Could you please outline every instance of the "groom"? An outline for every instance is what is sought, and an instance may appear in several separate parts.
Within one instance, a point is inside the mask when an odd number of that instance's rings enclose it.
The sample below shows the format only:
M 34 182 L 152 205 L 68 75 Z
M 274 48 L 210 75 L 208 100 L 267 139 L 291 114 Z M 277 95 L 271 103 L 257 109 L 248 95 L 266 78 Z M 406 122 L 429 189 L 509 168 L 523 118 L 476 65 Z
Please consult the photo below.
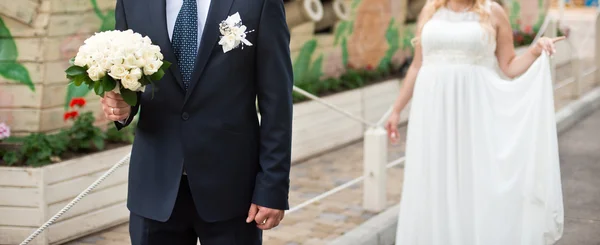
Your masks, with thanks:
M 292 99 L 292 73 L 289 46 L 290 36 L 286 22 L 283 0 L 116 0 L 116 29 L 122 30 L 130 29 L 152 39 L 161 49 L 165 59 L 173 64 L 161 81 L 157 82 L 154 95 L 151 87 L 138 94 L 139 105 L 130 108 L 118 94 L 110 92 L 101 100 L 105 116 L 115 122 L 119 129 L 127 126 L 139 111 L 139 118 L 130 162 L 128 204 L 130 211 L 130 237 L 133 245 L 195 245 L 199 238 L 202 245 L 253 245 L 262 243 L 262 231 L 276 227 L 283 218 L 288 202 L 291 143 Z M 226 52 L 219 43 L 220 36 L 219 23 L 237 12 L 249 32 L 245 38 L 253 45 L 245 45 Z M 261 117 L 259 125 L 255 104 L 257 98 Z

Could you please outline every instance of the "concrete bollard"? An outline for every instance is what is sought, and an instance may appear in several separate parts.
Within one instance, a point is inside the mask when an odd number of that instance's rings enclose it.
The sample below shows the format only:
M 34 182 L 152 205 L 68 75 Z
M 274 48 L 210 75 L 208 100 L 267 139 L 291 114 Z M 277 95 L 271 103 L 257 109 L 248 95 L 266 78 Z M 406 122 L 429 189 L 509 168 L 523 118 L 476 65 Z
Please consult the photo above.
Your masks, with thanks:
M 387 178 L 386 167 L 388 159 L 387 154 L 387 144 L 388 146 L 387 131 L 382 127 L 374 127 L 367 130 L 364 135 L 364 173 L 363 206 L 366 210 L 374 212 L 379 212 L 383 210 L 387 207 L 387 195 L 386 182 Z

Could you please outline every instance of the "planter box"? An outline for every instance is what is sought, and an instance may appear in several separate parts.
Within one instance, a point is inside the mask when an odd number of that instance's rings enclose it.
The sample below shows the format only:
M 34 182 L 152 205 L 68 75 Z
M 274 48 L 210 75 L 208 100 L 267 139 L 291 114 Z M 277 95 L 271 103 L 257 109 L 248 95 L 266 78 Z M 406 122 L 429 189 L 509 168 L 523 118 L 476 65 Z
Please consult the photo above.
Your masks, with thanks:
M 18 244 L 61 209 L 101 175 L 131 151 L 131 146 L 126 146 L 39 168 L 0 167 L 0 245 Z M 129 216 L 129 212 L 126 207 L 127 179 L 127 165 L 116 171 L 92 192 L 82 200 L 30 244 L 41 245 L 58 244 L 126 222 Z
M 348 117 L 316 101 L 308 101 L 294 105 L 293 135 L 292 150 L 292 161 L 297 162 L 327 151 L 341 147 L 362 138 L 367 126 Z M 364 118 L 369 122 L 376 123 L 383 115 L 393 103 L 399 93 L 400 83 L 400 79 L 395 79 L 388 81 L 349 91 L 340 93 L 325 97 L 323 99 L 359 117 Z M 407 120 L 408 110 L 403 111 L 403 120 Z

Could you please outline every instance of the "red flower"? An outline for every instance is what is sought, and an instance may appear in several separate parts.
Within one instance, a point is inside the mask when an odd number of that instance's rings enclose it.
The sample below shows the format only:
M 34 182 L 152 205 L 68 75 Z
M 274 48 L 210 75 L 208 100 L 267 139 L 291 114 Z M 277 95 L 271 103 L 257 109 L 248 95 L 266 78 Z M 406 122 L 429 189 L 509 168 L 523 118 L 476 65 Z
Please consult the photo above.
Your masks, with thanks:
M 76 111 L 72 111 L 64 113 L 64 117 L 63 115 L 65 121 L 70 120 L 68 119 L 72 119 L 74 120 L 77 116 L 78 118 L 79 113 Z
M 515 41 L 519 42 L 519 43 L 524 41 L 524 37 L 520 34 L 519 34 L 515 36 Z
M 373 66 L 369 64 L 370 65 L 367 65 L 366 69 L 370 71 L 374 70 L 373 69 Z
M 83 98 L 73 98 L 70 102 L 70 107 L 73 108 L 76 106 L 81 107 L 82 107 L 86 104 L 86 100 Z
M 533 31 L 532 27 L 531 25 L 527 25 L 526 27 L 525 25 L 524 32 L 527 33 L 532 33 Z

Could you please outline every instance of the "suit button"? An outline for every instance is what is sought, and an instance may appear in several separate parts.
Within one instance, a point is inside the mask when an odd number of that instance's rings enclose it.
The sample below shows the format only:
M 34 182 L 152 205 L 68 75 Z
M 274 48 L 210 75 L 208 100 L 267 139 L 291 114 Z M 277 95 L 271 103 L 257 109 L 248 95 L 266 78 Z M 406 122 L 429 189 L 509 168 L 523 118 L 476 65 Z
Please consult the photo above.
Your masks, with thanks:
M 187 121 L 189 118 L 189 114 L 187 112 L 183 112 L 182 115 L 182 119 Z

